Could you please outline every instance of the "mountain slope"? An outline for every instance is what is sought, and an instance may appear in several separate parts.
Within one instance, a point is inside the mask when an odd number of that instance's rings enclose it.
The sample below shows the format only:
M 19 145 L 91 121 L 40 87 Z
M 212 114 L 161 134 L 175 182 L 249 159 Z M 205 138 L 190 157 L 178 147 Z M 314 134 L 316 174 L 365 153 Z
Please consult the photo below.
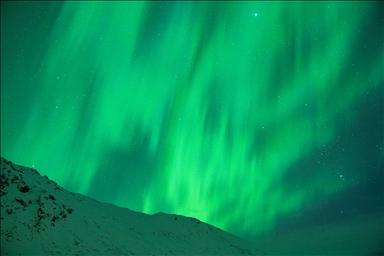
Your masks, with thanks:
M 177 254 L 221 255 L 226 254 L 236 255 L 249 254 L 257 255 L 264 253 L 254 248 L 252 244 L 217 228 L 193 218 L 161 213 L 150 215 L 136 212 L 107 203 L 102 203 L 80 194 L 69 192 L 62 188 L 46 176 L 42 177 L 35 169 L 19 166 L 1 157 L 1 181 L 0 185 L 1 207 L 1 255 L 28 254 L 79 254 L 83 255 L 96 254 L 149 254 L 154 255 Z

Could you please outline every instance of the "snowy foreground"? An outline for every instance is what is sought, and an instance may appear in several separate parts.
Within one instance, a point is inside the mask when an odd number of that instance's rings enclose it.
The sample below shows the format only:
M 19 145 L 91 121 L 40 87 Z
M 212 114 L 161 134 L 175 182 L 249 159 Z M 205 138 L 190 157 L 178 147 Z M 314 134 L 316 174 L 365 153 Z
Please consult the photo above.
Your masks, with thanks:
M 133 254 L 138 255 L 169 255 L 173 254 L 194 255 L 250 255 L 259 255 L 264 253 L 254 248 L 252 244 L 222 230 L 193 218 L 175 215 L 160 213 L 152 215 L 136 212 L 107 203 L 102 203 L 85 196 L 67 191 L 46 176 L 42 177 L 35 169 L 19 166 L 1 157 L 1 182 L 0 186 L 1 206 L 1 255 L 40 255 L 49 254 L 62 255 L 66 254 L 89 255 Z

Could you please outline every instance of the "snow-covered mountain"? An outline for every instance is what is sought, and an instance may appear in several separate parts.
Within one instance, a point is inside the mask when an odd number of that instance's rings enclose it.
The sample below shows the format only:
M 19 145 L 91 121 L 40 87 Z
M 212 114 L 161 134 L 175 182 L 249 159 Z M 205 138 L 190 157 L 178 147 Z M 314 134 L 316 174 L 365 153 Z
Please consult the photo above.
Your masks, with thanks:
M 250 243 L 213 226 L 202 222 L 197 219 L 176 215 L 160 213 L 152 215 L 136 212 L 107 203 L 102 203 L 80 194 L 68 192 L 46 176 L 42 177 L 35 169 L 19 166 L 1 157 L 1 181 L 0 185 L 1 207 L 1 255 L 13 255 L 17 254 L 32 255 L 54 254 L 59 255 L 69 254 L 84 255 L 109 255 L 113 254 L 124 255 L 130 254 L 143 255 L 192 255 L 235 255 L 254 255 L 267 254 L 257 249 Z

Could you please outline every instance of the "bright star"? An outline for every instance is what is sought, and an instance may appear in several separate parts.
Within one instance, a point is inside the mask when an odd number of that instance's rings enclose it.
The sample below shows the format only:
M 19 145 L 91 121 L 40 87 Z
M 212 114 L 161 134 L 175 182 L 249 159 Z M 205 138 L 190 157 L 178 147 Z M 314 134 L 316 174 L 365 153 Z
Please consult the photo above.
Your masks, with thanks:
M 255 13 L 254 16 L 257 16 L 257 13 Z

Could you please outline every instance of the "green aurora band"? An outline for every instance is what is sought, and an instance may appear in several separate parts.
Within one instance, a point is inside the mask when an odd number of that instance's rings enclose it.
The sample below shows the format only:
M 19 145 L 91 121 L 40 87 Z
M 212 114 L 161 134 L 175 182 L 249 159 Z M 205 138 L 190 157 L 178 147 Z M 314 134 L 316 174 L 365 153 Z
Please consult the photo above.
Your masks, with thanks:
M 351 187 L 365 174 L 358 171 L 349 160 L 326 160 L 316 157 L 322 153 L 326 154 L 342 135 L 343 131 L 356 124 L 358 117 L 355 110 L 368 93 L 380 93 L 383 88 L 382 42 L 366 42 L 367 50 L 363 45 L 369 25 L 368 18 L 379 3 L 371 2 L 111 2 L 84 2 L 53 3 L 39 23 L 34 40 L 38 40 L 33 48 L 27 43 L 19 47 L 25 50 L 14 57 L 13 65 L 30 80 L 11 77 L 3 72 L 2 84 L 12 81 L 20 85 L 10 89 L 2 88 L 2 111 L 10 111 L 13 99 L 4 97 L 27 84 L 21 118 L 2 124 L 2 143 L 10 160 L 34 167 L 68 189 L 138 211 L 153 213 L 160 211 L 192 216 L 238 235 L 259 235 L 271 232 L 282 218 L 300 213 L 302 209 Z M 10 53 L 2 53 L 2 63 L 6 63 Z M 336 158 L 343 154 L 333 152 Z M 378 157 L 383 151 L 376 150 Z M 345 179 L 338 177 L 343 172 Z

